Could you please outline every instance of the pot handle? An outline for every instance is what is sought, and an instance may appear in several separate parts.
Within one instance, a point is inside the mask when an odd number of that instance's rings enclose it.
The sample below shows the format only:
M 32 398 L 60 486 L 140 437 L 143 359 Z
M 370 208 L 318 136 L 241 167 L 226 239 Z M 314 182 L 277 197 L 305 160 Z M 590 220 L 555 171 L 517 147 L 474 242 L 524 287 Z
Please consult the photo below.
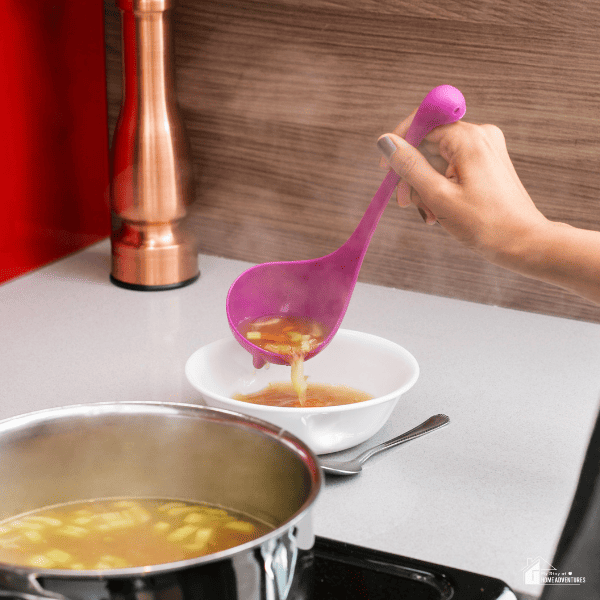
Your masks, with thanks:
M 68 600 L 67 598 L 61 595 L 52 594 L 50 597 L 46 595 L 42 596 L 25 592 L 21 592 L 0 590 L 0 598 L 5 598 L 13 600 L 44 600 L 49 598 L 56 599 L 64 600 Z
M 295 572 L 298 555 L 298 547 L 295 527 L 278 538 L 271 539 L 262 546 L 261 551 L 263 557 L 266 580 L 266 590 L 267 600 L 287 600 L 292 585 Z
M 44 589 L 37 578 L 38 573 L 32 573 L 25 576 L 18 577 L 13 573 L 8 573 L 5 571 L 0 573 L 0 581 L 17 586 L 15 590 L 0 589 L 0 598 L 4 598 L 16 600 L 44 600 L 48 599 L 59 600 L 71 600 L 64 595 Z

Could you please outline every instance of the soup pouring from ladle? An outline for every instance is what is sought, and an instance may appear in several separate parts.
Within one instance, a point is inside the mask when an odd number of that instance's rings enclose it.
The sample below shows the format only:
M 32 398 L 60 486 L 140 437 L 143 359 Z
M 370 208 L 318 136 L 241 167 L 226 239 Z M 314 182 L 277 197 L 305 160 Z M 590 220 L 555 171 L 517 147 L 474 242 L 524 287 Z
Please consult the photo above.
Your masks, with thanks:
M 327 346 L 339 328 L 350 301 L 366 251 L 379 220 L 401 178 L 391 169 L 377 191 L 356 229 L 344 245 L 332 253 L 316 259 L 265 263 L 257 265 L 243 272 L 234 282 L 228 292 L 226 304 L 228 321 L 234 337 L 253 357 L 254 366 L 259 369 L 266 363 L 289 364 L 289 359 L 277 353 L 260 348 L 239 331 L 240 323 L 267 316 L 292 316 L 305 318 L 320 323 L 328 333 L 321 344 L 304 355 L 304 360 L 310 359 Z M 435 127 L 457 121 L 464 116 L 466 109 L 464 97 L 458 89 L 448 85 L 441 85 L 429 92 L 419 107 L 405 138 L 412 145 L 417 147 L 428 133 Z

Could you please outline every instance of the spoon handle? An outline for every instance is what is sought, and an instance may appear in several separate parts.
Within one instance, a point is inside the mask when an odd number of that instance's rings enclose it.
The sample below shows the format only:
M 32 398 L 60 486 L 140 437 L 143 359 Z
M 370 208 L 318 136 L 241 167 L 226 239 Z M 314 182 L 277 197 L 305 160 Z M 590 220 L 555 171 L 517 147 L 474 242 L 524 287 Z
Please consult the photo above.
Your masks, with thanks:
M 405 433 L 373 447 L 360 454 L 355 460 L 362 464 L 368 459 L 377 453 L 387 449 L 401 444 L 426 434 L 447 424 L 450 420 L 448 416 L 442 414 L 438 414 L 431 417 L 421 424 Z

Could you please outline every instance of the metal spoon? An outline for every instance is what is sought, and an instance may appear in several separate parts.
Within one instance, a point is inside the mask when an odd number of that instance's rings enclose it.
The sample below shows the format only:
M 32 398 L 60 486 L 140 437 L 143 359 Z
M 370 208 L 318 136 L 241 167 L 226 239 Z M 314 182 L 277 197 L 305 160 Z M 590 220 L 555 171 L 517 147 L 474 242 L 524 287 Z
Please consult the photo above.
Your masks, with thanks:
M 375 454 L 387 449 L 406 442 L 426 434 L 447 424 L 450 420 L 448 416 L 442 414 L 438 414 L 431 417 L 421 424 L 407 432 L 371 448 L 365 451 L 352 460 L 340 460 L 324 458 L 319 458 L 319 463 L 324 472 L 328 474 L 339 475 L 357 475 L 362 469 L 362 464 Z
M 364 257 L 377 224 L 401 178 L 391 169 L 373 198 L 362 219 L 349 239 L 335 252 L 313 260 L 275 262 L 259 264 L 245 271 L 234 281 L 227 295 L 226 308 L 229 325 L 235 338 L 253 356 L 255 368 L 260 368 L 267 362 L 278 364 L 288 364 L 289 359 L 279 354 L 262 349 L 250 341 L 239 331 L 239 327 L 245 320 L 278 315 L 287 315 L 307 318 L 321 323 L 328 332 L 326 339 L 317 347 L 305 355 L 307 361 L 327 346 L 339 328 L 349 303 Z M 448 85 L 435 87 L 425 98 L 414 117 L 405 139 L 414 146 L 418 146 L 426 135 L 437 126 L 458 121 L 466 112 L 465 100 L 460 90 Z M 322 226 L 327 227 L 325 220 Z

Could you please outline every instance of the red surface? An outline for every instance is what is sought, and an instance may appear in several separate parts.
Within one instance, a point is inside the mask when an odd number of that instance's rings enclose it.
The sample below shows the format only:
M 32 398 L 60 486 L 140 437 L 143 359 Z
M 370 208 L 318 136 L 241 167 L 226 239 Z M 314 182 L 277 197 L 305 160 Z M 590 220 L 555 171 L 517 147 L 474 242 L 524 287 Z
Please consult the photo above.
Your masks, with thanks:
M 0 0 L 0 115 L 0 167 L 2 176 L 0 194 L 0 283 L 106 237 L 110 232 L 108 193 L 109 176 L 104 51 L 104 16 L 102 0 L 79 2 L 72 0 Z

